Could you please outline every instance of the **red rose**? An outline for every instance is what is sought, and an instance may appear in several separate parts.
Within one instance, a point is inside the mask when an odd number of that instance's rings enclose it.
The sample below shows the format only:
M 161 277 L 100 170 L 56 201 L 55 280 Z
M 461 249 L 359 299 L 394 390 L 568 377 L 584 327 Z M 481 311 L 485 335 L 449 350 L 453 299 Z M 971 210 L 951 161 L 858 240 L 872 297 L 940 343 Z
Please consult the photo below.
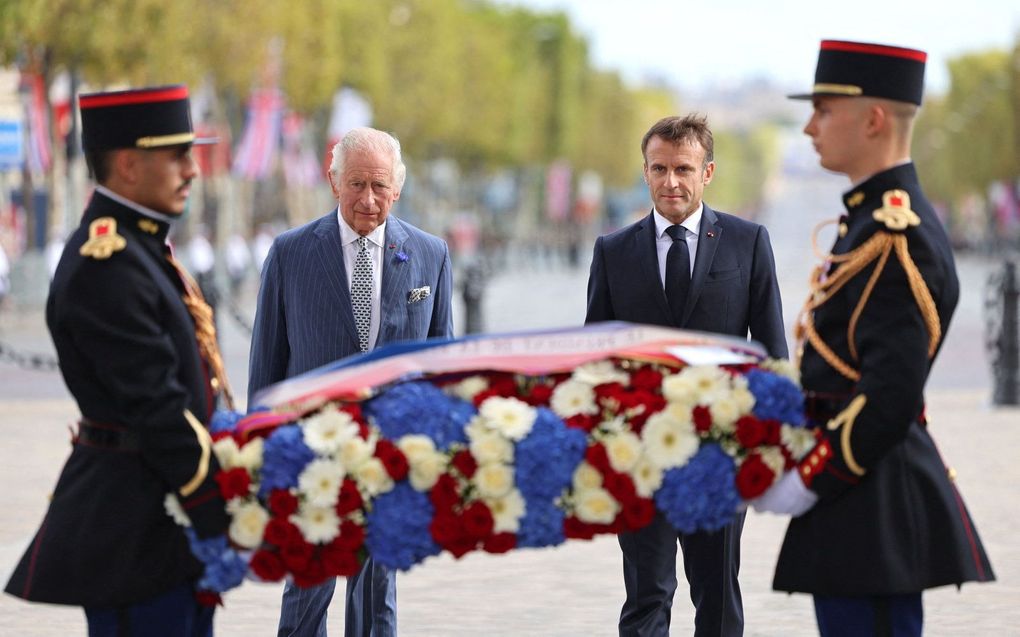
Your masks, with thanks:
M 492 535 L 485 539 L 483 544 L 483 548 L 486 552 L 493 553 L 504 553 L 509 551 L 516 546 L 516 534 L 505 532 Z
M 456 453 L 451 460 L 451 463 L 465 478 L 470 479 L 475 473 L 477 469 L 477 462 L 469 450 L 465 449 Z
M 298 498 L 285 489 L 276 488 L 271 491 L 268 503 L 270 511 L 274 516 L 284 518 L 288 517 L 297 511 L 299 504 Z
M 246 496 L 249 494 L 251 479 L 246 469 L 239 467 L 228 470 L 221 470 L 215 475 L 215 479 L 219 486 L 220 492 L 223 498 L 227 500 L 231 499 L 235 497 Z
M 391 442 L 381 438 L 376 444 L 375 455 L 383 464 L 393 480 L 398 481 L 406 478 L 409 471 L 409 464 L 405 455 Z
M 282 559 L 288 570 L 294 573 L 303 572 L 308 568 L 314 553 L 314 546 L 303 540 L 297 540 L 281 546 L 280 553 Z
M 590 445 L 585 452 L 585 460 L 595 468 L 604 474 L 611 471 L 611 467 L 606 450 L 603 444 L 597 442 Z
M 455 477 L 449 474 L 441 474 L 429 493 L 430 500 L 437 512 L 450 512 L 461 500 L 458 483 Z
M 251 570 L 260 578 L 265 581 L 270 582 L 278 581 L 284 577 L 286 573 L 286 568 L 280 556 L 275 552 L 264 550 L 258 550 L 253 554 L 250 564 Z
M 660 391 L 661 385 L 663 379 L 663 375 L 650 366 L 642 366 L 631 373 L 631 378 L 630 385 L 636 389 L 651 392 Z
M 516 397 L 518 393 L 517 383 L 512 375 L 508 374 L 500 374 L 494 376 L 489 379 L 489 391 L 494 391 L 496 395 L 504 397 Z
M 568 538 L 589 540 L 593 538 L 596 532 L 594 526 L 581 521 L 575 517 L 571 516 L 564 519 L 564 535 Z
M 656 510 L 653 500 L 646 498 L 636 498 L 624 504 L 623 513 L 625 523 L 629 529 L 634 530 L 643 528 L 652 522 L 656 512 Z
M 564 419 L 565 425 L 571 428 L 578 429 L 588 432 L 591 432 L 597 425 L 599 421 L 595 416 L 584 414 L 577 414 Z
M 766 438 L 767 433 L 767 429 L 759 419 L 752 415 L 745 415 L 738 419 L 736 423 L 736 438 L 740 445 L 747 449 L 753 449 L 763 444 Z
M 738 470 L 735 481 L 737 490 L 743 500 L 748 500 L 758 497 L 771 486 L 776 476 L 770 467 L 764 463 L 759 454 L 750 454 L 744 461 Z
M 712 422 L 712 417 L 710 411 L 706 406 L 698 405 L 692 409 L 692 418 L 697 432 L 703 434 L 709 432 Z
M 636 489 L 630 476 L 626 474 L 611 470 L 603 473 L 603 486 L 621 505 L 625 506 L 637 498 Z
M 323 564 L 325 572 L 328 576 L 347 577 L 355 575 L 360 568 L 361 564 L 357 556 L 356 552 L 339 547 L 334 543 L 322 548 L 320 554 L 320 558 Z
M 324 565 L 321 560 L 309 560 L 304 569 L 293 569 L 293 583 L 297 586 L 303 588 L 309 588 L 320 584 L 328 578 Z
M 196 602 L 201 606 L 210 607 L 223 606 L 223 601 L 221 595 L 212 591 L 201 590 L 194 593 Z
M 778 420 L 772 419 L 761 421 L 765 429 L 764 444 L 769 445 L 777 446 L 781 444 L 781 424 Z
M 500 395 L 497 390 L 490 388 L 479 392 L 471 399 L 475 407 L 480 407 L 483 402 L 489 398 L 497 396 L 501 396 Z
M 338 515 L 342 517 L 363 507 L 363 499 L 355 481 L 347 477 L 343 482 L 340 489 L 336 506 L 336 511 Z
M 285 518 L 278 518 L 274 517 L 269 520 L 266 526 L 263 537 L 266 542 L 281 547 L 285 547 L 297 542 L 303 541 L 299 529 Z
M 627 392 L 621 383 L 613 382 L 598 385 L 594 389 L 597 403 L 605 407 L 613 408 L 617 408 L 621 405 L 623 395 Z
M 457 559 L 477 548 L 478 540 L 474 538 L 463 535 L 456 538 L 443 547 L 447 550 Z
M 451 512 L 441 512 L 437 511 L 430 524 L 430 534 L 439 546 L 447 547 L 460 538 L 463 537 L 464 533 L 460 518 L 455 514 Z
M 478 540 L 484 539 L 492 533 L 494 526 L 494 521 L 493 516 L 489 508 L 484 502 L 476 501 L 465 508 L 462 514 L 462 518 L 466 535 L 471 538 Z
M 340 410 L 350 415 L 352 419 L 360 424 L 364 423 L 364 420 L 360 403 L 347 403 Z
M 217 432 L 211 433 L 211 441 L 216 442 L 225 438 L 229 438 L 233 435 L 231 431 L 226 430 L 222 430 Z
M 351 520 L 345 520 L 341 523 L 339 535 L 330 544 L 338 549 L 353 552 L 361 548 L 364 543 L 365 537 L 365 531 L 363 527 Z
M 536 407 L 548 405 L 554 388 L 547 384 L 536 384 L 525 398 L 525 400 L 528 404 Z

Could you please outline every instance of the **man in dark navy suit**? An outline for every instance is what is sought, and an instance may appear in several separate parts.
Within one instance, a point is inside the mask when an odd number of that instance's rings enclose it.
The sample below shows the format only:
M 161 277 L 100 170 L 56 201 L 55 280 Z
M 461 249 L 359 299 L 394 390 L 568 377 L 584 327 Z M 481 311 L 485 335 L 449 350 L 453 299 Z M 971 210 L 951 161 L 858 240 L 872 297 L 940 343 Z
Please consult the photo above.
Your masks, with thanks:
M 923 624 L 922 591 L 932 587 L 995 579 L 982 543 L 926 426 L 923 389 L 959 298 L 959 284 L 949 240 L 933 208 L 924 195 L 910 153 L 913 122 L 921 102 L 926 54 L 916 49 L 827 39 L 821 43 L 812 92 L 793 98 L 813 100 L 814 111 L 803 132 L 810 136 L 824 168 L 847 175 L 853 186 L 842 196 L 845 210 L 833 248 L 811 282 L 813 290 L 796 331 L 801 348 L 800 367 L 808 417 L 820 428 L 819 444 L 752 505 L 759 510 L 793 515 L 779 558 L 774 581 L 775 590 L 812 593 L 820 633 L 825 637 L 872 635 L 920 636 Z
M 91 637 L 153 636 L 202 637 L 212 634 L 213 608 L 197 604 L 194 586 L 203 568 L 190 552 L 185 533 L 168 514 L 163 500 L 174 492 L 199 536 L 206 537 L 225 532 L 229 521 L 214 476 L 219 471 L 206 428 L 220 392 L 228 390 L 210 311 L 194 283 L 172 259 L 166 240 L 171 224 L 182 215 L 198 167 L 191 154 L 193 135 L 187 87 L 179 85 L 80 96 L 83 143 L 89 168 L 98 183 L 79 227 L 68 240 L 52 282 L 45 315 L 65 381 L 83 415 L 43 523 L 7 585 L 6 592 L 33 601 L 83 606 Z
M 250 356 L 249 405 L 257 404 L 257 392 L 269 385 L 351 355 L 390 343 L 452 336 L 452 269 L 447 245 L 442 240 L 388 214 L 399 197 L 405 174 L 398 141 L 388 133 L 364 127 L 351 130 L 334 148 L 329 178 L 339 206 L 319 219 L 277 237 L 264 264 Z M 392 637 L 396 635 L 396 574 L 369 559 L 356 576 L 348 580 L 345 627 L 347 637 Z M 278 634 L 282 636 L 326 636 L 326 614 L 336 583 L 332 579 L 322 585 L 303 590 L 289 583 L 285 587 Z
M 761 342 L 772 357 L 787 357 L 780 296 L 768 234 L 764 226 L 710 209 L 702 200 L 704 189 L 711 181 L 715 170 L 713 137 L 704 117 L 666 117 L 651 127 L 642 140 L 644 175 L 654 206 L 650 214 L 634 224 L 596 240 L 588 284 L 587 323 L 616 320 L 659 325 L 752 338 Z M 742 635 L 743 613 L 738 581 L 740 536 L 744 515 L 723 530 L 713 533 L 679 533 L 659 514 L 651 525 L 639 531 L 620 534 L 627 597 L 620 616 L 620 635 L 668 636 L 672 601 L 676 586 L 676 549 L 678 540 L 684 556 L 684 567 L 696 611 L 695 636 Z

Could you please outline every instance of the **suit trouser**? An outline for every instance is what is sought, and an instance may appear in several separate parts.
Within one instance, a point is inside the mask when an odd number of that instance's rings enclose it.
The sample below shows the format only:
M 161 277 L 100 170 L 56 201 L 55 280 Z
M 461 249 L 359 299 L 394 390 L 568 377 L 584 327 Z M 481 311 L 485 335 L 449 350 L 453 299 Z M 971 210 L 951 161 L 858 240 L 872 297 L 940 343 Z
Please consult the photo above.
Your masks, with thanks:
M 214 607 L 202 606 L 196 600 L 192 583 L 185 583 L 163 594 L 130 605 L 119 607 L 85 607 L 89 637 L 211 637 L 213 633 L 213 623 Z
M 672 602 L 677 585 L 676 570 L 676 549 L 678 540 L 684 556 L 684 569 L 689 585 L 691 598 L 696 610 L 694 635 L 698 637 L 739 636 L 743 633 L 742 601 L 738 580 L 740 553 L 740 538 L 745 516 L 741 513 L 731 525 L 712 533 L 701 532 L 688 534 L 678 533 L 658 512 L 650 525 L 638 531 L 620 534 L 619 541 L 623 554 L 623 566 L 626 589 L 626 599 L 620 615 L 619 632 L 621 636 L 659 637 L 668 635 Z
M 921 593 L 881 596 L 843 597 L 814 595 L 814 601 L 816 617 L 821 637 L 921 637 L 923 625 L 923 609 Z
M 396 637 L 397 632 L 396 603 L 396 573 L 368 558 L 356 575 L 347 579 L 345 617 L 345 637 Z M 284 591 L 277 637 L 327 637 L 327 611 L 335 589 L 336 579 L 332 578 L 317 586 L 304 589 L 287 582 Z

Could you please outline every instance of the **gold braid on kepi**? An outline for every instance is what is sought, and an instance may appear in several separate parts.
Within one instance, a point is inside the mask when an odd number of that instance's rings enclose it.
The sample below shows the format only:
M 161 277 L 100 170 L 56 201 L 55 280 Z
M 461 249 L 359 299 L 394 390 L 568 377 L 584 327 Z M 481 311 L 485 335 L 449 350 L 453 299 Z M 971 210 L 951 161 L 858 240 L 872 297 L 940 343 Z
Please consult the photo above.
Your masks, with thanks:
M 184 285 L 185 292 L 182 298 L 195 324 L 196 336 L 200 354 L 210 368 L 214 389 L 222 392 L 226 404 L 229 409 L 234 409 L 232 391 L 228 381 L 222 356 L 218 346 L 216 331 L 212 309 L 205 300 L 198 285 L 186 270 L 171 255 L 168 259 L 178 272 Z

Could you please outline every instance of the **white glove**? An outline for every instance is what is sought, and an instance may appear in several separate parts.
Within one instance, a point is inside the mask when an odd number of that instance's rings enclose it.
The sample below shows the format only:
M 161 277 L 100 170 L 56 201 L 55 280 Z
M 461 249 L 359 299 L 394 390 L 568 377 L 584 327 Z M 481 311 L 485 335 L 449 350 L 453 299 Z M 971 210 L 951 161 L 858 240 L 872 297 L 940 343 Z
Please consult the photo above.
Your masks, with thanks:
M 758 512 L 768 512 L 796 517 L 801 515 L 813 507 L 819 497 L 806 487 L 796 470 L 789 470 L 773 485 L 759 497 L 750 501 L 750 505 Z

